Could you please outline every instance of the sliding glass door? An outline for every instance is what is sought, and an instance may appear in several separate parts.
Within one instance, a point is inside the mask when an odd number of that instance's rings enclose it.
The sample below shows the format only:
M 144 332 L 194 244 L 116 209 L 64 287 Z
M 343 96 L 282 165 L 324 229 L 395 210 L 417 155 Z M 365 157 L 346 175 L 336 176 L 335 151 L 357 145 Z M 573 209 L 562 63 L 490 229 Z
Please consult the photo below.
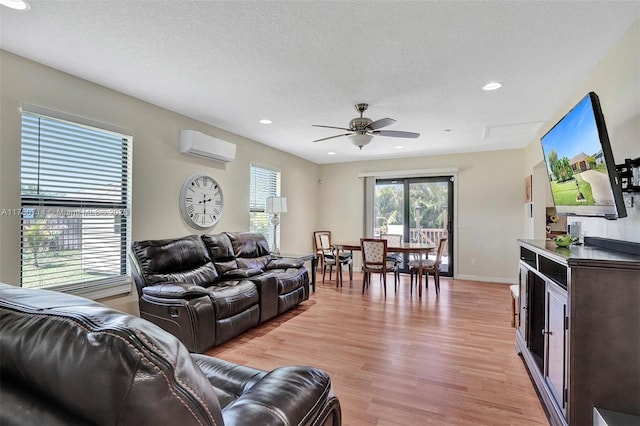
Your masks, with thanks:
M 444 236 L 448 237 L 447 249 L 442 257 L 441 275 L 453 276 L 453 237 L 452 233 L 453 213 L 453 183 L 451 175 L 440 177 L 405 178 L 393 179 L 377 179 L 375 184 L 374 205 L 374 224 L 373 235 L 378 236 L 382 234 L 402 234 L 404 242 L 414 242 L 427 243 L 436 245 L 439 239 Z

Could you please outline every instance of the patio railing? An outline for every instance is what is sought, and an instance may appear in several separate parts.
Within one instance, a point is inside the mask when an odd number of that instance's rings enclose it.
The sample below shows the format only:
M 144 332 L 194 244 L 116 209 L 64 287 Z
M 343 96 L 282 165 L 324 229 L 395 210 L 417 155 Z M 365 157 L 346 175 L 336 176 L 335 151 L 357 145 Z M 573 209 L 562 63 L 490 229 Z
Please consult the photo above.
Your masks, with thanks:
M 447 235 L 447 230 L 443 228 L 410 228 L 410 241 L 432 244 L 437 244 L 439 240 Z
M 447 236 L 448 231 L 443 228 L 410 228 L 409 233 L 409 242 L 418 242 L 430 244 L 437 244 L 440 238 Z M 374 235 L 378 235 L 382 234 L 387 233 L 387 229 L 385 227 L 381 227 L 374 230 Z

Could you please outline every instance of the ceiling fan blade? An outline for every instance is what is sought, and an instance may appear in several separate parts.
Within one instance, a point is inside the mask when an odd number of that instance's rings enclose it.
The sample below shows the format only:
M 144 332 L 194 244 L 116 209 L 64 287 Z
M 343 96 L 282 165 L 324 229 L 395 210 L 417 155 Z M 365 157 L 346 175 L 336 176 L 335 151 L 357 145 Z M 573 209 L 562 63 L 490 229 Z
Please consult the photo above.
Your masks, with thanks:
M 377 131 L 371 132 L 375 135 L 386 136 L 390 137 L 411 138 L 417 138 L 421 135 L 419 133 L 402 131 L 386 130 L 379 130 L 381 131 Z
M 348 131 L 352 131 L 352 129 L 340 127 L 331 126 L 321 125 L 311 125 L 314 127 L 318 127 L 327 128 L 343 130 Z
M 319 139 L 312 141 L 314 142 L 318 142 L 327 140 L 339 137 L 348 136 L 353 134 L 353 131 L 352 133 L 348 133 L 332 136 Z
M 390 125 L 394 123 L 395 123 L 396 120 L 391 118 L 383 118 L 378 120 L 374 121 L 367 126 L 367 129 L 372 130 L 376 130 Z

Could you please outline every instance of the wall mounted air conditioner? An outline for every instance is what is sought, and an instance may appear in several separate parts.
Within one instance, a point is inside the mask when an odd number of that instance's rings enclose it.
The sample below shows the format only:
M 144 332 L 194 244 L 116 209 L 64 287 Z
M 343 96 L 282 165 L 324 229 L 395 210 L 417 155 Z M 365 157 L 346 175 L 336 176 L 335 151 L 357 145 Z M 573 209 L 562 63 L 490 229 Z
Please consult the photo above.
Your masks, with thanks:
M 236 145 L 202 133 L 192 130 L 182 130 L 180 136 L 180 152 L 223 162 L 231 162 L 235 157 Z

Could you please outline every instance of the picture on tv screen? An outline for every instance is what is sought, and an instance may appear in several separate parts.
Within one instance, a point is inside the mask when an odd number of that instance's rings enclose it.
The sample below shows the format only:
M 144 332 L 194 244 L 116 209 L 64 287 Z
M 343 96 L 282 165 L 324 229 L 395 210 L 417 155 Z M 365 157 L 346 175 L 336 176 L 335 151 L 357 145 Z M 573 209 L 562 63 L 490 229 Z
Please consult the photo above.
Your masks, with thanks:
M 592 92 L 586 96 L 545 135 L 541 139 L 551 190 L 557 213 L 561 215 L 599 216 L 611 219 L 627 216 L 625 208 L 604 120 L 596 94 Z

